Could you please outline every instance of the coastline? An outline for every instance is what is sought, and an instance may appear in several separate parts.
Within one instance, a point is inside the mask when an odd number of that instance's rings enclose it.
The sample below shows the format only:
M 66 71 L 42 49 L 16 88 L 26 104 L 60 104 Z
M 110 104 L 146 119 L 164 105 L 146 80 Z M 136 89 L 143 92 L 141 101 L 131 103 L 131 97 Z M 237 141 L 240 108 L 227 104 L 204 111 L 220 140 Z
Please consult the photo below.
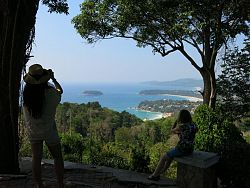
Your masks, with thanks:
M 153 115 L 153 117 L 147 118 L 142 119 L 143 121 L 152 120 L 160 119 L 165 116 L 164 115 L 164 114 L 160 112 L 156 112 L 145 110 L 141 110 L 135 107 L 136 108 L 131 108 L 134 110 L 138 112 L 144 112 L 149 113 Z
M 137 108 L 134 109 L 137 111 L 146 112 L 150 113 L 154 114 L 152 113 L 156 114 L 155 117 L 154 117 L 147 119 L 143 119 L 143 121 L 152 120 L 160 119 L 162 118 L 169 117 L 169 114 L 163 114 L 165 113 L 151 111 L 145 110 L 141 110 Z M 204 100 L 202 99 L 197 97 L 187 96 L 177 95 L 165 94 L 161 94 L 164 96 L 173 96 L 183 98 L 185 100 L 187 100 L 191 102 L 199 102 Z
M 139 105 L 139 103 L 145 100 L 151 101 L 158 100 L 170 99 L 175 100 L 184 100 L 197 101 L 202 99 L 197 99 L 187 96 L 190 94 L 174 93 L 177 96 L 157 95 L 139 95 L 138 91 L 141 91 L 146 88 L 147 90 L 147 86 L 142 85 L 138 84 L 114 84 L 96 83 L 94 84 L 87 83 L 83 84 L 69 84 L 64 87 L 64 94 L 62 98 L 61 102 L 69 102 L 81 104 L 91 102 L 97 102 L 103 107 L 109 108 L 116 111 L 121 112 L 125 110 L 132 114 L 136 115 L 138 118 L 150 120 L 154 119 L 158 119 L 162 117 L 159 113 L 141 112 L 131 108 Z M 83 96 L 82 93 L 84 91 L 88 91 L 93 90 L 102 91 L 105 95 L 97 96 Z M 184 89 L 185 85 L 181 87 L 170 86 L 172 87 L 165 87 L 169 90 L 175 89 L 173 90 Z M 162 89 L 162 86 L 158 86 L 154 89 Z M 185 88 L 187 89 L 188 90 L 194 88 Z M 182 94 L 184 96 L 179 96 Z M 165 114 L 162 115 L 165 116 Z
M 157 115 L 153 118 L 148 119 L 148 120 L 153 120 L 160 119 L 164 117 L 163 113 L 162 113 L 158 115 Z M 158 112 L 157 111 L 157 113 L 158 113 Z M 147 120 L 147 119 L 146 119 L 146 120 Z
M 161 95 L 169 96 L 173 96 L 183 98 L 187 100 L 192 102 L 196 102 L 203 101 L 203 99 L 201 98 L 189 96 L 176 95 L 168 94 L 163 94 Z

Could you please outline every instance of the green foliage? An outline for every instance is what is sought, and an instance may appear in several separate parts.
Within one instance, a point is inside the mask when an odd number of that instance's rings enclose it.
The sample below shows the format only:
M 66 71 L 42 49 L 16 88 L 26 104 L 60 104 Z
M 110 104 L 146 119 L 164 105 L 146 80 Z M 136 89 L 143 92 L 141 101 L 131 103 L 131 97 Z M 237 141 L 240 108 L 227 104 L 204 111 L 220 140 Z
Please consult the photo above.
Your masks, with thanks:
M 247 135 L 244 135 L 244 138 L 249 145 L 250 143 L 250 133 L 249 131 Z
M 118 0 L 114 1 L 106 0 L 97 1 L 93 0 L 87 0 L 82 3 L 81 10 L 81 14 L 75 17 L 72 21 L 79 34 L 91 43 L 103 38 L 118 37 L 122 37 L 134 39 L 138 42 L 138 46 L 145 46 L 150 45 L 155 52 L 165 55 L 173 51 L 167 51 L 166 45 L 174 51 L 179 49 L 177 48 L 184 44 L 177 41 L 180 40 L 187 41 L 193 44 L 192 39 L 196 40 L 195 44 L 202 44 L 205 36 L 210 34 L 211 38 L 211 44 L 215 43 L 215 40 L 221 44 L 226 41 L 226 37 L 235 37 L 236 34 L 248 30 L 247 24 L 238 20 L 249 19 L 244 15 L 249 13 L 247 10 L 248 5 L 246 1 L 230 1 L 226 3 L 219 3 L 216 1 L 207 0 L 192 2 L 194 1 L 170 1 Z M 224 24 L 220 24 L 220 28 L 217 28 L 222 19 Z M 236 21 L 234 26 L 231 22 L 232 19 Z M 241 11 L 233 7 L 235 6 L 240 7 Z M 215 19 L 220 15 L 222 17 Z
M 239 125 L 238 125 L 240 129 L 243 133 L 243 136 L 247 143 L 250 144 L 250 118 L 243 118 L 242 120 L 241 118 Z
M 47 10 L 51 13 L 54 12 L 59 13 L 63 13 L 68 14 L 68 10 L 69 8 L 67 2 L 67 0 L 42 0 L 42 3 L 48 6 L 49 8 L 49 10 Z
M 163 118 L 152 121 L 146 122 L 149 123 L 154 122 L 155 126 L 159 128 L 156 129 L 160 129 L 160 135 L 157 136 L 159 137 L 155 139 L 159 139 L 155 141 L 158 142 L 167 142 L 170 137 L 171 131 L 170 133 L 171 128 L 175 121 L 175 118 L 173 117 L 169 117 L 167 118 Z
M 133 115 L 132 115 L 125 111 L 120 113 L 106 108 L 102 108 L 98 102 L 90 102 L 86 104 L 63 103 L 59 105 L 57 109 L 56 119 L 60 132 L 67 132 L 71 130 L 79 133 L 83 136 L 87 136 L 88 134 L 92 134 L 92 136 L 97 137 L 102 140 L 107 141 L 110 139 L 113 140 L 114 138 L 114 131 L 120 127 L 129 127 L 139 124 L 143 121 Z
M 81 134 L 77 133 L 70 133 L 72 134 L 67 133 L 61 135 L 61 142 L 64 159 L 64 160 L 68 161 L 77 162 L 82 162 L 82 154 L 84 150 L 84 140 Z
M 118 129 L 115 132 L 115 141 L 116 145 L 124 148 L 125 149 L 129 148 L 130 145 L 132 145 L 136 144 L 136 141 L 134 135 L 132 133 L 132 129 L 130 128 L 124 127 L 122 127 Z
M 160 158 L 164 153 L 170 149 L 168 145 L 166 143 L 160 142 L 152 146 L 149 150 L 150 162 L 149 167 L 152 172 L 156 167 Z
M 228 52 L 223 60 L 223 64 L 221 65 L 222 69 L 222 73 L 219 77 L 217 81 L 218 85 L 218 90 L 219 98 L 218 96 L 220 106 L 225 113 L 224 115 L 231 118 L 232 120 L 239 119 L 245 117 L 250 116 L 250 55 L 249 57 L 250 51 L 250 38 L 247 39 L 249 40 L 245 40 L 245 44 L 244 48 L 240 50 L 237 48 Z
M 195 122 L 198 127 L 198 132 L 196 135 L 195 144 L 196 148 L 205 151 L 209 151 L 213 150 L 214 152 L 219 153 L 223 150 L 220 150 L 227 145 L 231 146 L 230 145 L 239 143 L 243 143 L 245 142 L 242 136 L 242 134 L 239 130 L 234 124 L 234 123 L 226 119 L 222 118 L 223 117 L 219 111 L 214 111 L 206 105 L 202 105 L 197 108 L 195 112 L 194 119 Z
M 132 158 L 131 165 L 130 169 L 135 171 L 147 173 L 150 172 L 149 169 L 148 165 L 150 161 L 149 155 L 146 152 L 146 147 L 143 145 L 139 145 L 132 149 L 132 154 L 133 152 Z
M 86 164 L 92 164 L 97 165 L 99 160 L 98 156 L 100 153 L 102 147 L 101 143 L 97 140 L 91 137 L 91 136 L 89 137 L 85 137 L 84 144 L 85 147 L 83 153 L 82 158 L 82 162 Z
M 220 111 L 214 111 L 206 105 L 204 105 L 197 108 L 194 116 L 194 120 L 198 127 L 199 131 L 196 135 L 195 148 L 199 150 L 218 153 L 220 156 L 220 160 L 218 166 L 218 175 L 224 185 L 226 185 L 229 187 L 246 187 L 248 182 L 246 182 L 249 171 L 250 164 L 249 157 L 250 150 L 249 149 L 250 145 L 246 143 L 242 136 L 242 134 L 239 130 L 234 124 L 234 123 L 226 119 L 222 116 Z M 245 165 L 242 169 L 242 164 L 243 162 Z
M 150 162 L 148 166 L 150 171 L 153 172 L 155 169 L 159 161 L 160 157 L 166 153 L 167 151 L 171 149 L 171 148 L 168 143 L 162 142 L 158 142 L 158 143 L 152 146 L 149 150 Z M 173 162 L 169 168 L 165 173 L 165 174 L 168 178 L 172 178 L 175 179 L 177 175 L 177 166 L 176 162 Z
M 114 143 L 108 143 L 101 145 L 100 142 L 91 138 L 87 138 L 85 142 L 85 149 L 83 153 L 83 163 L 102 166 L 107 166 L 115 168 L 129 169 L 129 163 L 128 158 L 123 154 L 125 154 L 123 150 L 119 149 Z
M 250 131 L 250 118 L 249 117 L 247 118 L 243 118 L 240 120 L 239 127 L 241 131 L 246 132 Z
M 98 165 L 103 165 L 113 167 L 115 168 L 128 169 L 130 168 L 129 159 L 125 151 L 126 150 L 123 150 L 118 147 L 113 143 L 106 143 L 102 148 L 102 150 L 100 154 L 99 155 L 100 160 L 99 161 Z
M 31 145 L 29 141 L 27 140 L 22 140 L 22 143 L 19 151 L 19 155 L 22 157 L 31 157 L 32 156 Z

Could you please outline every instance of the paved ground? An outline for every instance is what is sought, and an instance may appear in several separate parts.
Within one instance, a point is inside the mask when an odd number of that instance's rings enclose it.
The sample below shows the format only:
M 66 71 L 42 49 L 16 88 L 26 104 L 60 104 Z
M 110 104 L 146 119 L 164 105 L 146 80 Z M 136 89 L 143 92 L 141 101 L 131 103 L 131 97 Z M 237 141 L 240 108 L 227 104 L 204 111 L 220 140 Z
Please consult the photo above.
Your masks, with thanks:
M 65 162 L 65 187 L 68 188 L 126 188 L 177 188 L 176 183 L 172 180 L 162 177 L 160 181 L 153 181 L 147 180 L 148 174 L 139 173 L 131 171 L 111 168 L 107 167 L 103 167 L 77 164 L 78 163 Z M 18 175 L 14 176 L 8 175 L 0 175 L 0 188 L 32 188 L 31 159 L 29 158 L 23 158 L 20 164 L 21 172 L 25 175 Z M 42 178 L 44 182 L 45 187 L 50 188 L 56 187 L 56 180 L 53 168 L 53 162 L 50 160 L 43 160 L 42 167 Z

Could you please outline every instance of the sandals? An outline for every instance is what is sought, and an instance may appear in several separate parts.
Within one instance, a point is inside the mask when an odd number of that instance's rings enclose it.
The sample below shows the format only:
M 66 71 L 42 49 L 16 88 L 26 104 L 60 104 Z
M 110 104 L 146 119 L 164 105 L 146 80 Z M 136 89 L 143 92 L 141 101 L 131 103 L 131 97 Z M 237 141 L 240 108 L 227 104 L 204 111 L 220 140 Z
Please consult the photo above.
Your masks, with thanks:
M 150 175 L 150 177 L 149 175 L 147 179 L 149 180 L 156 181 L 160 180 L 160 176 L 156 176 Z

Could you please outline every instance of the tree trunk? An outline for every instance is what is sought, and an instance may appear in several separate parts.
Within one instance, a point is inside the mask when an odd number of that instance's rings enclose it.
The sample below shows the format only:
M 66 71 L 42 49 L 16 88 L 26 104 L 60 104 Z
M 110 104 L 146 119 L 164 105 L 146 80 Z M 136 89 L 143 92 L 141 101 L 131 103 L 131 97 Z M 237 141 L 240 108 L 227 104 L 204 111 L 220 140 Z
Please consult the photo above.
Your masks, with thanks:
M 211 86 L 211 91 L 209 105 L 213 110 L 215 108 L 216 102 L 217 91 L 216 87 L 217 89 L 216 81 L 215 72 L 213 68 L 212 72 L 210 69 L 210 78 L 211 84 L 210 82 Z
M 215 108 L 216 98 L 216 81 L 215 74 L 213 70 L 209 70 L 209 69 L 202 68 L 201 70 L 201 74 L 203 78 L 204 89 L 202 94 L 203 96 L 203 104 L 207 104 L 208 105 L 212 108 L 214 109 Z
M 30 35 L 35 23 L 35 18 L 40 0 L 0 0 L 0 80 L 1 78 L 0 87 L 0 154 L 0 173 L 19 173 L 18 153 L 19 149 L 18 130 L 19 95 L 19 91 L 22 69 L 24 67 L 26 48 L 28 42 L 30 38 Z

